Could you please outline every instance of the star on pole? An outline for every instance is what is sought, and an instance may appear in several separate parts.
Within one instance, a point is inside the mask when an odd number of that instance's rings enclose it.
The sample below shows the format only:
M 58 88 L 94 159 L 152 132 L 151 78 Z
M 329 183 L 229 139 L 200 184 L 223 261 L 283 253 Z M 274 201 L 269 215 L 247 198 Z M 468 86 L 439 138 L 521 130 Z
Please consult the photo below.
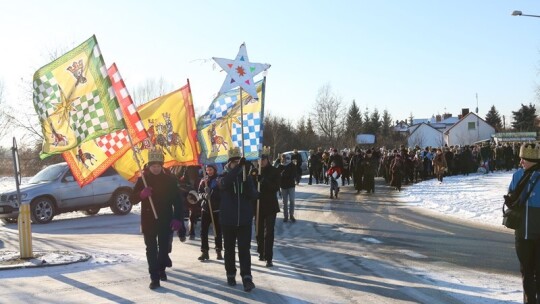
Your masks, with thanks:
M 218 94 L 219 95 L 224 93 L 235 87 L 239 86 L 255 99 L 258 99 L 256 88 L 254 84 L 253 77 L 271 67 L 269 64 L 255 63 L 249 62 L 245 44 L 244 42 L 240 47 L 240 48 L 235 60 L 213 57 L 213 59 L 227 74 L 226 78 Z

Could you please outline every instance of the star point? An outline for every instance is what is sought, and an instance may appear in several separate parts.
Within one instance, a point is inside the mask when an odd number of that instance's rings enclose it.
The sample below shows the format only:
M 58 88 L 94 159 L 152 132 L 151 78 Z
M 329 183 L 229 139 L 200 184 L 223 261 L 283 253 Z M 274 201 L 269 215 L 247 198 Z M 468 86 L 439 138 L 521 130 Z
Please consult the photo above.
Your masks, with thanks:
M 221 94 L 237 86 L 239 86 L 251 96 L 256 99 L 258 98 L 254 84 L 253 77 L 266 70 L 271 66 L 269 64 L 255 63 L 249 62 L 245 44 L 242 44 L 236 57 L 235 60 L 220 58 L 213 58 L 214 60 L 227 74 L 226 78 L 219 92 Z

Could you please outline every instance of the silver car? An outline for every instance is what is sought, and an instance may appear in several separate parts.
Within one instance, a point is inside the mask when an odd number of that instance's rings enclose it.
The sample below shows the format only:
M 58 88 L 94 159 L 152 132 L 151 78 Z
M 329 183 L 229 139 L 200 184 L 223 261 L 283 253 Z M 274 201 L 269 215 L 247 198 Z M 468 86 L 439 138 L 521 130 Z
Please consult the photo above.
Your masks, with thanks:
M 49 166 L 38 173 L 25 184 L 20 185 L 21 202 L 30 204 L 32 222 L 42 224 L 50 222 L 55 215 L 66 212 L 75 211 L 82 211 L 86 214 L 91 215 L 97 214 L 101 208 L 110 207 L 114 214 L 123 215 L 129 214 L 133 206 L 129 199 L 133 185 L 115 172 L 114 168 L 109 168 L 99 177 L 91 183 L 81 188 L 75 180 L 67 163 L 60 163 Z M 16 222 L 19 211 L 16 189 L 0 193 L 0 219 L 6 223 Z

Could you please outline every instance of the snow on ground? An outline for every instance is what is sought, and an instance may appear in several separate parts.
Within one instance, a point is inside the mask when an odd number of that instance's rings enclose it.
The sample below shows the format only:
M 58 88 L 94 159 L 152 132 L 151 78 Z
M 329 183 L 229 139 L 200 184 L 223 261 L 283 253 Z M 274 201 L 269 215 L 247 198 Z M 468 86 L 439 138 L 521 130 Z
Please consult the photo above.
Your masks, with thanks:
M 403 187 L 399 196 L 402 201 L 409 204 L 413 208 L 419 208 L 437 212 L 442 215 L 449 216 L 504 228 L 501 224 L 502 218 L 502 196 L 506 193 L 514 171 L 483 174 L 472 174 L 468 176 L 463 175 L 446 177 L 441 184 L 435 179 Z M 434 282 L 438 282 L 439 288 L 453 289 L 455 284 L 462 286 L 469 286 L 471 290 L 463 291 L 465 296 L 469 293 L 474 294 L 479 290 L 498 295 L 499 303 L 513 303 L 521 297 L 521 286 L 519 272 L 512 276 L 496 275 L 474 271 L 463 271 L 449 272 L 447 268 L 438 269 L 436 264 L 428 267 L 421 263 L 417 265 L 410 265 L 408 272 L 418 273 Z M 0 193 L 6 190 L 14 188 L 14 177 L 0 177 Z M 73 212 L 60 215 L 54 218 L 68 218 L 83 217 L 82 213 Z M 492 299 L 477 300 L 475 303 L 493 303 Z M 115 260 L 110 257 L 100 257 L 107 263 Z M 133 213 L 140 213 L 140 204 L 133 208 Z M 108 208 L 99 213 L 110 213 Z M 28 181 L 28 178 L 23 178 L 23 183 Z M 54 260 L 54 255 L 46 257 Z M 58 259 L 63 258 L 58 254 Z M 36 275 L 39 273 L 36 268 Z
M 441 183 L 434 179 L 418 183 L 412 186 L 404 187 L 403 192 L 402 200 L 416 206 L 434 211 L 439 213 L 490 225 L 498 226 L 502 226 L 502 213 L 503 195 L 508 193 L 507 192 L 514 171 L 505 172 L 497 172 L 486 174 L 475 173 L 467 176 L 461 175 L 445 177 Z

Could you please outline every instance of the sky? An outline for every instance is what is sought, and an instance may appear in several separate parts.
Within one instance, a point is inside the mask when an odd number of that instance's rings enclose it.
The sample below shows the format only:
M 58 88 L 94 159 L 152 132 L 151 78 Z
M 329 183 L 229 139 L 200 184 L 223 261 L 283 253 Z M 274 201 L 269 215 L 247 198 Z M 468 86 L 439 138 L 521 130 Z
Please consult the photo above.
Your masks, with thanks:
M 4 84 L 7 103 L 32 107 L 27 85 L 36 70 L 49 62 L 50 53 L 71 49 L 95 34 L 107 65 L 116 63 L 128 87 L 132 91 L 150 79 L 163 79 L 179 88 L 190 80 L 196 111 L 200 114 L 205 111 L 221 86 L 226 76 L 210 58 L 215 57 L 234 59 L 241 44 L 245 41 L 250 61 L 272 64 L 267 74 L 266 112 L 285 118 L 293 122 L 312 113 L 319 89 L 328 83 L 347 109 L 354 99 L 361 111 L 387 110 L 394 121 L 407 119 L 412 113 L 414 118 L 428 118 L 438 114 L 449 113 L 457 117 L 463 107 L 474 111 L 478 105 L 480 117 L 484 117 L 493 104 L 509 126 L 513 112 L 530 103 L 540 108 L 534 92 L 539 84 L 540 40 L 540 18 L 510 16 L 513 10 L 521 10 L 525 14 L 540 14 L 540 3 L 535 0 L 478 0 L 434 1 L 430 0 L 316 1 L 183 1 L 42 1 L 22 0 L 4 2 L 0 11 L 0 35 L 3 41 L 0 51 L 0 79 Z
M 501 207 L 503 202 L 502 197 L 506 192 L 514 171 L 485 174 L 472 174 L 466 177 L 461 175 L 446 177 L 441 184 L 435 179 L 404 187 L 397 198 L 410 208 L 420 211 L 429 211 L 464 221 L 470 221 L 477 224 L 488 225 L 499 228 L 502 234 L 511 232 L 501 225 L 502 217 Z M 446 290 L 465 303 L 499 304 L 504 303 L 520 303 L 522 298 L 520 278 L 518 268 L 513 276 L 481 272 L 469 269 L 457 268 L 450 270 L 436 263 L 427 263 L 418 255 L 420 262 L 416 264 L 400 265 L 398 270 L 418 275 L 431 284 L 436 281 L 439 290 Z M 139 252 L 132 252 L 126 248 L 121 255 L 99 252 L 92 254 L 93 259 L 86 263 L 77 263 L 77 272 L 86 272 L 90 275 L 100 264 L 124 264 L 121 271 L 125 271 L 134 256 L 140 255 L 140 248 L 136 247 Z M 1 270 L 6 277 L 25 278 L 28 285 L 29 280 L 47 280 L 52 274 L 36 269 L 28 268 L 22 274 L 20 270 Z M 306 281 L 293 280 L 282 283 L 290 276 L 281 274 L 274 283 L 272 274 L 266 283 L 281 292 L 285 285 L 296 291 L 305 289 Z M 51 253 L 45 257 L 49 263 L 61 263 L 72 258 L 77 260 L 79 256 L 56 255 Z M 55 225 L 63 225 L 61 219 L 73 219 L 86 216 L 79 212 L 73 212 L 55 216 Z M 12 177 L 0 177 L 0 192 L 12 188 L 14 183 Z M 93 226 L 81 218 L 77 233 L 94 233 Z M 191 258 L 198 253 L 198 246 L 191 249 L 183 246 L 186 257 Z M 310 186 L 302 191 L 327 192 L 327 187 Z M 278 272 L 284 268 L 278 260 L 283 259 L 277 249 L 276 256 Z M 305 203 L 301 198 L 296 203 L 301 213 Z M 302 232 L 313 235 L 305 237 L 317 237 L 317 232 L 312 229 Z M 326 292 L 325 288 L 319 285 L 312 292 Z M 164 295 L 157 293 L 154 299 L 162 301 Z M 132 211 L 140 214 L 140 205 L 136 205 Z M 110 214 L 109 208 L 101 211 L 99 215 Z M 187 294 L 199 292 L 195 289 L 187 288 Z M 121 289 L 109 296 L 121 294 Z M 91 221 L 99 221 L 101 217 L 97 216 Z M 67 225 L 74 225 L 69 221 L 63 221 Z M 211 273 L 219 277 L 223 273 Z M 11 281 L 14 286 L 18 281 Z M 396 268 L 392 273 L 399 272 Z M 258 277 L 263 275 L 257 272 Z M 103 293 L 104 298 L 108 293 Z M 123 288 L 120 284 L 117 288 Z M 24 178 L 23 183 L 28 179 Z

